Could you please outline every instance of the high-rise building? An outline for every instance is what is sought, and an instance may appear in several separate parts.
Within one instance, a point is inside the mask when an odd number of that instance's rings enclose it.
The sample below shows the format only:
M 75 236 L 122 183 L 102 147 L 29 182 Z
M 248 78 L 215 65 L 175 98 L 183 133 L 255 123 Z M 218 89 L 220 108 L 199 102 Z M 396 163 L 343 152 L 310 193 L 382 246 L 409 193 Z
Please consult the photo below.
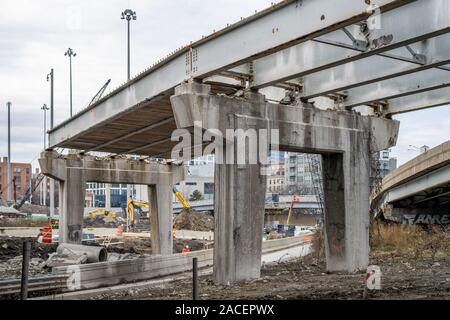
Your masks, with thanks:
M 316 169 L 312 168 L 313 161 L 320 159 L 320 156 L 316 155 L 311 155 L 300 153 L 287 152 L 285 158 L 285 181 L 286 191 L 289 193 L 296 193 L 300 195 L 310 195 L 316 193 L 315 186 L 321 183 L 321 173 L 320 166 Z

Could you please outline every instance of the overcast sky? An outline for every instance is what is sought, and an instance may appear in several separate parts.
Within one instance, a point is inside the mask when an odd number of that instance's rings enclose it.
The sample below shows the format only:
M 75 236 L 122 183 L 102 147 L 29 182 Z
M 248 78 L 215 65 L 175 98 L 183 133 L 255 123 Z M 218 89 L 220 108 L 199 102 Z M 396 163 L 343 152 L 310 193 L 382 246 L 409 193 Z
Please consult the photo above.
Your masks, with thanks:
M 7 124 L 6 101 L 12 101 L 12 161 L 27 162 L 34 161 L 43 147 L 43 111 L 39 109 L 45 103 L 49 104 L 49 84 L 45 81 L 51 67 L 55 69 L 55 125 L 69 117 L 69 60 L 63 54 L 69 46 L 78 54 L 73 60 L 73 96 L 74 112 L 84 108 L 105 82 L 111 78 L 112 82 L 107 92 L 126 81 L 126 22 L 120 19 L 120 12 L 129 7 L 137 12 L 137 20 L 132 22 L 132 58 L 131 65 L 132 75 L 138 73 L 175 49 L 213 31 L 238 20 L 270 5 L 271 0 L 128 0 L 124 1 L 114 0 L 38 0 L 0 0 L 0 156 L 7 155 Z M 450 138 L 450 107 L 441 107 L 395 117 L 401 121 L 400 139 L 392 154 L 402 163 L 418 155 L 416 151 L 408 151 L 409 145 L 434 147 Z

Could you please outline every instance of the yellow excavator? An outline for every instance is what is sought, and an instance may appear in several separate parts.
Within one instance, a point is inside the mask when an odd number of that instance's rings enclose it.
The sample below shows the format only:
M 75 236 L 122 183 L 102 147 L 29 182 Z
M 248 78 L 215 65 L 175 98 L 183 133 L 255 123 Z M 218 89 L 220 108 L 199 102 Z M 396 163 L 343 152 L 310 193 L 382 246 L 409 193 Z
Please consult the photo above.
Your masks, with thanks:
M 129 224 L 129 228 L 132 230 L 134 227 L 136 223 L 137 218 L 136 220 L 135 208 L 140 208 L 141 214 L 141 216 L 144 211 L 141 209 L 148 209 L 150 208 L 150 204 L 146 201 L 141 201 L 135 200 L 130 196 L 127 201 L 127 211 Z M 191 209 L 191 206 L 187 199 L 177 190 L 175 186 L 174 186 L 172 190 L 177 199 L 178 199 L 185 209 Z M 147 218 L 149 218 L 148 213 L 147 214 Z
M 104 217 L 114 219 L 117 217 L 117 213 L 114 211 L 103 209 L 99 208 L 101 209 L 96 209 L 89 212 L 88 214 L 90 218 L 95 219 L 100 217 L 100 218 Z
M 139 208 L 141 212 L 141 216 L 143 214 L 143 210 L 141 209 L 149 209 L 150 205 L 147 201 L 141 201 L 135 200 L 130 196 L 127 201 L 127 209 L 129 225 L 130 228 L 133 229 L 137 220 L 135 216 L 135 208 Z M 147 219 L 148 217 L 148 212 L 147 214 Z

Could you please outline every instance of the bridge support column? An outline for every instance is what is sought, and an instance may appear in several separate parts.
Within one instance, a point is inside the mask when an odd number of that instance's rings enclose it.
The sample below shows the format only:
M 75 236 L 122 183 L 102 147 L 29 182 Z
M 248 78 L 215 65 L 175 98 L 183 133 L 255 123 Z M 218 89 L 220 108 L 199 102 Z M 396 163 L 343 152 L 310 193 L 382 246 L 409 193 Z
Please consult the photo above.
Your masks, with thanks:
M 152 250 L 152 254 L 157 254 L 168 255 L 173 253 L 172 214 L 172 184 L 169 177 L 164 178 L 156 185 L 149 185 L 148 187 L 150 207 L 151 240 Z
M 271 147 L 285 151 L 315 153 L 324 155 L 324 174 L 326 211 L 326 252 L 328 269 L 334 271 L 354 271 L 367 268 L 369 253 L 369 154 L 389 148 L 395 144 L 398 135 L 399 123 L 392 120 L 366 116 L 355 113 L 319 109 L 308 103 L 300 103 L 293 105 L 276 104 L 265 101 L 263 96 L 251 94 L 238 98 L 211 94 L 208 86 L 194 83 L 185 83 L 176 89 L 171 101 L 177 127 L 195 129 L 201 125 L 202 129 L 219 131 L 223 134 L 229 129 L 265 128 L 272 134 L 278 134 L 279 141 L 270 141 Z M 262 218 L 264 210 L 264 199 L 266 179 L 259 177 L 257 168 L 225 165 L 216 165 L 215 218 L 216 216 L 214 278 L 216 283 L 221 284 L 259 276 L 260 250 L 260 243 L 262 235 Z M 254 150 L 248 154 L 255 154 Z
M 364 269 L 368 266 L 369 252 L 369 171 L 369 149 L 364 152 L 358 152 L 359 145 L 355 144 L 348 152 L 323 155 L 323 166 L 325 206 L 325 247 L 327 266 L 328 271 L 355 271 Z
M 264 222 L 264 211 L 266 184 L 266 177 L 261 174 L 261 165 L 246 165 L 242 166 L 226 164 L 216 164 L 215 169 L 215 200 L 214 204 L 215 212 L 214 258 L 214 280 L 216 284 L 228 284 L 243 280 L 259 278 L 260 276 L 262 245 L 262 233 Z
M 82 240 L 83 220 L 85 204 L 85 199 L 86 181 L 82 170 L 71 169 L 67 168 L 66 171 L 66 180 L 60 182 L 60 210 L 59 215 L 60 219 L 59 224 L 59 242 L 64 243 L 81 244 Z
M 123 159 L 100 159 L 92 156 L 72 155 L 65 156 L 46 151 L 42 153 L 39 162 L 43 173 L 47 176 L 60 181 L 60 238 L 62 243 L 81 243 L 82 238 L 83 220 L 85 201 L 86 182 L 95 182 L 145 185 L 149 186 L 149 199 L 152 206 L 151 211 L 152 235 L 153 239 L 152 248 L 155 254 L 172 254 L 172 185 L 185 179 L 185 170 L 183 166 L 172 164 Z

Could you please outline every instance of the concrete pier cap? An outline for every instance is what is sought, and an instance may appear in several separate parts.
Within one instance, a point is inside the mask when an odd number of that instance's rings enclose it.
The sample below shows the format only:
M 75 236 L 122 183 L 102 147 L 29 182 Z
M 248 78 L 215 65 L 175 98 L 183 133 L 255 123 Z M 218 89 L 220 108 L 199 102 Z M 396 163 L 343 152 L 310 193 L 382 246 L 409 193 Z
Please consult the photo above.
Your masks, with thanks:
M 191 129 L 200 123 L 204 130 L 216 130 L 223 132 L 228 129 L 260 129 L 277 130 L 279 140 L 277 146 L 270 142 L 270 149 L 276 150 L 322 154 L 325 206 L 325 245 L 328 271 L 352 271 L 365 270 L 368 264 L 369 254 L 369 191 L 370 159 L 372 154 L 395 145 L 398 137 L 399 122 L 392 120 L 370 116 L 363 116 L 354 112 L 316 109 L 313 105 L 306 103 L 291 105 L 284 105 L 267 102 L 263 95 L 253 92 L 247 92 L 241 97 L 212 94 L 210 86 L 190 81 L 177 87 L 171 101 L 177 128 Z M 262 232 L 263 226 L 266 179 L 261 173 L 261 163 L 241 165 L 236 165 L 228 164 L 216 164 L 215 177 L 215 224 L 214 279 L 216 284 L 226 284 L 238 281 L 260 277 Z M 225 148 L 226 141 L 219 152 L 225 154 L 230 151 Z M 246 153 L 252 148 L 248 147 Z
M 59 238 L 61 243 L 67 243 L 80 244 L 82 239 L 84 205 L 86 182 L 110 183 L 115 184 L 136 184 L 148 186 L 149 198 L 151 207 L 150 214 L 152 245 L 152 254 L 172 254 L 173 247 L 172 228 L 172 189 L 173 185 L 185 179 L 186 173 L 185 167 L 174 162 L 170 163 L 164 163 L 118 158 L 103 158 L 77 154 L 61 155 L 54 151 L 43 151 L 40 156 L 39 163 L 43 174 L 59 181 L 60 189 L 60 233 Z

